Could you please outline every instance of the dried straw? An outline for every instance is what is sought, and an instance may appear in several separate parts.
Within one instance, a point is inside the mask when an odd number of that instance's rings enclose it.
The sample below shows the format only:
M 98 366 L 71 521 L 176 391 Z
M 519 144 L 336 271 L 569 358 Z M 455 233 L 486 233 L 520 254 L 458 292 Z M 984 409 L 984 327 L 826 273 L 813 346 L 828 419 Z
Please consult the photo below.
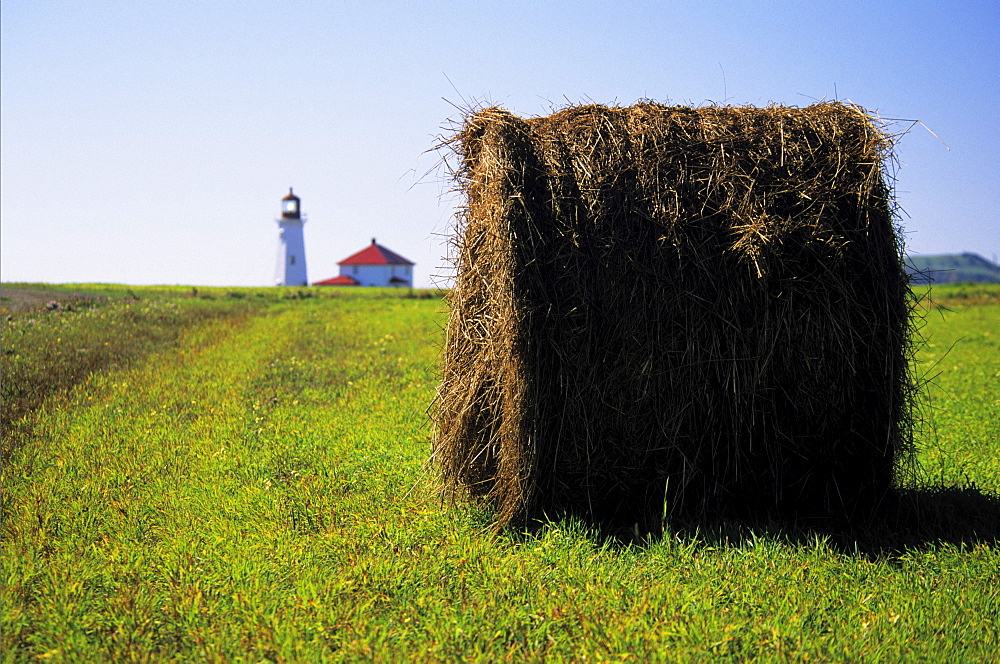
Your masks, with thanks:
M 642 102 L 631 107 L 577 106 L 542 118 L 522 119 L 494 106 L 469 115 L 452 143 L 463 164 L 456 177 L 468 200 L 456 231 L 457 268 L 435 417 L 434 457 L 449 493 L 483 498 L 494 506 L 499 528 L 569 513 L 602 525 L 654 525 L 663 516 L 685 520 L 768 513 L 851 518 L 871 512 L 892 490 L 893 477 L 910 446 L 909 300 L 900 239 L 883 167 L 892 143 L 865 110 L 844 103 L 822 103 L 805 108 L 677 107 Z

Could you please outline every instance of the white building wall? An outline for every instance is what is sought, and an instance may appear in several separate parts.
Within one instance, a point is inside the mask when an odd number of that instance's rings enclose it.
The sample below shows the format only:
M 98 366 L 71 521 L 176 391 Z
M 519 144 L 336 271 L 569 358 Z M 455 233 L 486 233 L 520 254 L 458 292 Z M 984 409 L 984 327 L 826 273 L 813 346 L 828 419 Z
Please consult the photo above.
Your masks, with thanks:
M 339 274 L 349 276 L 358 281 L 361 286 L 376 286 L 383 287 L 399 285 L 412 287 L 412 266 L 406 265 L 341 265 Z M 406 284 L 391 284 L 390 281 L 393 276 L 406 280 Z
M 412 270 L 412 265 L 398 265 L 394 267 L 394 275 L 406 280 L 406 286 L 411 288 L 413 283 Z
M 306 260 L 304 246 L 303 225 L 304 219 L 293 219 L 277 218 L 280 229 L 279 262 L 276 280 L 279 285 L 296 286 L 308 285 Z

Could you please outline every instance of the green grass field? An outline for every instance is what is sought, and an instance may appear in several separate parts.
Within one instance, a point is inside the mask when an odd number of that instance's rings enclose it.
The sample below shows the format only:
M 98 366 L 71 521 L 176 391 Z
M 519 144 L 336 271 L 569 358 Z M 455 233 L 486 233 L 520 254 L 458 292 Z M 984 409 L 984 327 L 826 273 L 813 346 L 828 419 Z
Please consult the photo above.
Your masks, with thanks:
M 435 293 L 367 290 L 133 288 L 76 284 L 22 299 L 6 287 L 3 300 L 2 651 L 3 661 L 579 661 L 995 661 L 1000 650 L 1000 437 L 1000 287 L 935 286 L 935 306 L 925 306 L 917 373 L 928 380 L 918 441 L 922 478 L 907 488 L 900 522 L 852 541 L 843 537 L 765 529 L 710 533 L 668 532 L 651 542 L 607 541 L 574 522 L 553 522 L 530 534 L 490 532 L 489 515 L 473 505 L 443 505 L 427 462 L 432 431 L 428 416 L 443 339 L 444 303 Z

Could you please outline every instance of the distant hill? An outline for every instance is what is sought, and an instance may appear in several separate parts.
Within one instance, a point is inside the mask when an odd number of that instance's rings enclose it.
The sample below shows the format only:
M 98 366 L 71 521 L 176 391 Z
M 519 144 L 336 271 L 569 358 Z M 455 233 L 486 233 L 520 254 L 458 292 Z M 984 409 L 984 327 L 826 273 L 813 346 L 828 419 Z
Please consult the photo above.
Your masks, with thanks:
M 907 271 L 914 275 L 913 283 L 947 283 L 970 282 L 1000 283 L 1000 266 L 974 253 L 964 253 L 960 254 L 936 255 L 912 255 L 907 257 Z

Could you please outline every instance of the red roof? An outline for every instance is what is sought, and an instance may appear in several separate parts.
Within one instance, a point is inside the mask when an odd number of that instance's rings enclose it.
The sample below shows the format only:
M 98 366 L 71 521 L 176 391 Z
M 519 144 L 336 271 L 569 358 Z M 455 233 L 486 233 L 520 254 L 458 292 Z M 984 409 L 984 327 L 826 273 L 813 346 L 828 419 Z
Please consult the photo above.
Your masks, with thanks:
M 337 265 L 414 265 L 414 263 L 384 247 L 376 243 L 373 238 L 372 244 L 360 251 L 339 262 Z
M 355 286 L 360 285 L 358 281 L 347 275 L 342 275 L 317 282 L 313 282 L 313 286 Z

